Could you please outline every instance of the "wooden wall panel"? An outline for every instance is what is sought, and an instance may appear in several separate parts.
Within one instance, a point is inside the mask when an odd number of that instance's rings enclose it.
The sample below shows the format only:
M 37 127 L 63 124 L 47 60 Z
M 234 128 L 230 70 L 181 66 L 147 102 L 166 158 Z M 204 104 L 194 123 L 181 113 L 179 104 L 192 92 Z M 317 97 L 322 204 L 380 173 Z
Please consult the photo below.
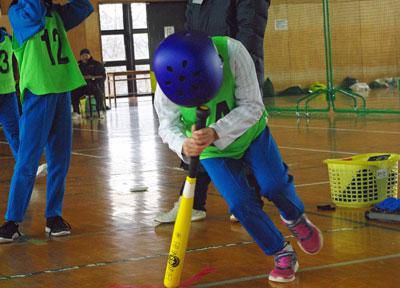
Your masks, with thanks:
M 361 40 L 363 51 L 364 64 L 363 66 L 364 78 L 370 80 L 377 78 L 387 77 L 388 75 L 397 76 L 398 71 L 396 57 L 399 53 L 399 44 L 400 44 L 395 36 L 398 32 L 400 27 L 396 25 L 396 20 L 399 16 L 400 10 L 400 6 L 399 1 L 386 0 L 386 5 L 382 5 L 379 1 L 369 1 L 360 3 L 361 21 Z
M 7 15 L 1 15 L 0 18 L 0 25 L 1 27 L 5 27 L 10 33 L 11 29 L 11 28 L 8 17 Z
M 84 24 L 85 28 L 86 47 L 90 50 L 93 57 L 98 60 L 102 60 L 101 45 L 100 27 L 99 12 L 99 6 L 96 2 L 98 1 L 92 1 L 92 3 L 94 7 L 94 11 L 86 20 Z
M 86 48 L 88 41 L 87 43 L 86 35 L 87 25 L 82 24 L 69 31 L 68 33 L 68 37 L 70 44 L 75 56 L 79 59 L 79 53 L 82 48 Z
M 269 18 L 264 42 L 265 64 L 265 75 L 271 78 L 275 86 L 279 89 L 289 86 L 299 85 L 304 86 L 316 81 L 323 81 L 325 73 L 325 65 L 323 36 L 322 17 L 320 12 L 322 8 L 321 4 L 305 3 L 289 5 L 284 4 L 278 5 L 272 5 L 269 11 Z M 288 23 L 288 30 L 275 30 L 275 21 L 279 19 L 287 19 Z
M 274 19 L 287 19 L 288 15 L 288 9 L 287 5 L 272 5 L 269 10 L 269 18 L 264 39 L 264 73 L 265 77 L 272 77 L 273 81 L 282 85 L 287 85 L 290 81 L 286 81 L 292 77 L 287 77 L 287 75 L 291 70 L 289 52 L 289 31 L 274 31 Z
M 347 2 L 337 2 L 331 4 L 331 13 L 330 18 L 331 22 L 332 44 L 332 60 L 334 68 L 334 82 L 340 84 L 345 77 L 350 76 L 359 79 L 363 79 L 363 58 L 361 38 L 361 24 L 360 5 L 359 1 Z M 352 15 L 348 15 L 350 11 Z
M 342 0 L 330 0 L 331 32 L 335 83 L 339 84 L 346 76 L 354 77 L 363 82 L 369 82 L 377 78 L 400 76 L 400 36 L 398 31 L 400 26 L 400 0 L 383 0 L 379 1 L 369 0 L 346 1 Z M 271 78 L 274 84 L 278 89 L 296 85 L 306 86 L 315 81 L 325 82 L 325 62 L 323 38 L 323 29 L 322 0 L 314 1 L 274 0 L 269 11 L 269 18 L 264 42 L 265 60 L 265 75 Z M 274 27 L 276 19 L 288 19 L 289 31 L 275 31 Z
M 336 0 L 330 0 L 331 5 L 331 23 L 334 71 L 336 84 L 340 82 L 345 76 L 352 76 L 364 82 L 368 82 L 378 77 L 395 76 L 400 76 L 400 35 L 398 31 L 400 26 L 400 0 L 356 0 L 352 1 Z M 322 0 L 273 0 L 269 12 L 269 18 L 264 41 L 265 61 L 265 75 L 271 78 L 277 89 L 295 85 L 306 86 L 315 81 L 325 82 L 325 65 L 323 35 Z M 71 45 L 76 56 L 83 47 L 89 48 L 96 59 L 101 59 L 101 45 L 100 41 L 98 3 L 125 2 L 144 2 L 140 1 L 119 0 L 115 1 L 91 0 L 96 10 L 84 23 L 69 33 Z M 0 25 L 10 28 L 6 13 L 10 0 L 1 0 L 3 14 L 0 18 Z M 288 19 L 289 31 L 276 31 L 274 28 L 276 19 Z M 162 0 L 150 0 L 146 2 L 185 2 L 185 0 L 168 1 Z

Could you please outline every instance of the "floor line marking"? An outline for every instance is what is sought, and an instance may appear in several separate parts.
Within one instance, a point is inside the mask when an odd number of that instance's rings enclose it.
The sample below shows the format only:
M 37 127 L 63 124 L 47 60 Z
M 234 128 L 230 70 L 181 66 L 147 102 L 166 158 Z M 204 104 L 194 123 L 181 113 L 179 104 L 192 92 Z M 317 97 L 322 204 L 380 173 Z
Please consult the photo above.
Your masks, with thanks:
M 97 147 L 95 148 L 89 148 L 75 149 L 74 152 L 79 152 L 92 151 L 104 149 L 108 149 L 105 147 Z
M 57 273 L 67 271 L 76 270 L 84 268 L 89 268 L 94 267 L 105 266 L 122 263 L 134 262 L 168 256 L 168 252 L 164 252 L 153 255 L 149 255 L 137 257 L 133 257 L 108 261 L 104 261 L 93 263 L 67 266 L 63 267 L 25 273 L 10 275 L 0 275 L 0 281 L 11 280 L 17 278 L 27 278 L 38 275 L 49 273 Z M 213 245 L 202 247 L 188 249 L 186 253 L 193 253 L 223 248 L 239 247 L 244 245 L 255 244 L 253 240 L 249 241 L 241 241 L 232 243 L 228 243 L 217 245 Z M 290 238 L 294 236 L 287 236 L 284 238 Z M 345 232 L 346 231 L 352 228 L 346 228 Z M 329 230 L 325 232 L 330 232 Z
M 320 181 L 322 182 L 317 182 L 309 183 L 299 184 L 295 185 L 296 188 L 303 187 L 311 186 L 322 185 L 328 184 L 331 182 L 327 181 Z
M 14 157 L 12 156 L 1 156 L 0 159 L 14 159 Z
M 107 130 L 90 129 L 85 128 L 73 128 L 73 130 L 81 131 L 90 132 L 106 133 L 107 133 Z
M 76 152 L 73 152 L 70 154 L 78 156 L 91 157 L 89 158 L 104 159 L 108 157 L 106 156 L 98 156 L 89 154 Z
M 329 128 L 323 127 L 312 127 L 308 126 L 302 127 L 292 126 L 286 125 L 282 125 L 276 124 L 278 125 L 268 125 L 269 127 L 274 128 L 280 128 L 297 129 L 301 128 L 304 129 L 323 130 L 339 131 L 344 132 L 348 132 L 367 133 L 386 134 L 393 134 L 397 135 L 400 134 L 400 132 L 399 131 L 379 130 L 369 130 L 361 128 L 360 129 L 340 128 L 335 128 L 327 127 Z
M 313 152 L 328 153 L 344 154 L 351 155 L 355 155 L 360 153 L 344 151 L 339 151 L 320 149 L 307 148 L 297 147 L 283 146 L 279 146 L 279 148 L 283 149 L 292 150 L 296 150 Z
M 298 272 L 316 271 L 319 270 L 348 266 L 356 264 L 362 264 L 366 263 L 392 259 L 398 258 L 400 257 L 400 253 L 396 254 L 391 254 L 382 256 L 372 257 L 365 258 L 361 259 L 346 261 L 323 265 L 308 267 L 299 270 Z M 239 283 L 269 278 L 267 273 L 258 275 L 242 277 L 219 281 L 196 285 L 193 287 L 199 288 L 214 287 L 221 286 L 229 284 L 235 284 Z
M 168 252 L 160 253 L 154 255 L 150 255 L 113 260 L 79 265 L 74 265 L 51 269 L 11 275 L 0 275 L 0 281 L 12 280 L 18 278 L 27 278 L 43 274 L 53 273 L 57 273 L 88 268 L 100 267 L 123 263 L 136 262 L 168 256 Z M 345 266 L 382 260 L 386 260 L 400 257 L 400 253 L 396 254 L 392 254 L 347 261 L 304 268 L 299 270 L 301 272 L 319 270 L 330 268 L 333 268 Z M 199 288 L 208 287 L 213 287 L 228 284 L 250 281 L 259 279 L 268 278 L 267 274 L 244 277 L 204 284 L 194 286 Z M 205 251 L 215 249 L 228 248 L 256 243 L 253 241 L 239 241 L 241 242 L 230 243 L 190 249 L 185 253 L 192 253 Z M 340 231 L 354 230 L 356 228 L 341 228 Z M 324 231 L 327 232 L 335 232 L 339 229 L 335 229 L 330 231 Z

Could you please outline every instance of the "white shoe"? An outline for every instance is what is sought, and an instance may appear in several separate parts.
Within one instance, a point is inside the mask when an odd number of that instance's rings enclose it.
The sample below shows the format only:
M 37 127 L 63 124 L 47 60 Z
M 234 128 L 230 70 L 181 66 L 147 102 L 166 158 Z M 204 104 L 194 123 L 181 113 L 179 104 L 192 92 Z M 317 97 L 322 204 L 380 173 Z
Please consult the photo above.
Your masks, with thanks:
M 48 170 L 47 163 L 44 163 L 39 166 L 36 174 L 36 178 L 40 178 L 44 177 L 48 174 Z
M 155 219 L 154 220 L 161 223 L 174 223 L 176 219 L 178 213 L 179 207 L 179 201 L 178 201 L 174 203 L 174 207 L 170 210 L 171 211 L 158 213 Z M 197 221 L 202 220 L 206 218 L 206 211 L 193 209 L 192 214 L 191 221 Z
M 104 119 L 105 117 L 106 116 L 104 111 L 99 111 L 99 117 L 100 119 Z
M 192 211 L 191 221 L 198 221 L 202 220 L 206 218 L 206 211 L 202 210 L 198 210 L 194 209 Z
M 236 216 L 232 214 L 230 216 L 230 220 L 232 223 L 236 223 L 240 221 L 236 218 Z
M 79 113 L 73 112 L 71 118 L 72 116 L 72 120 L 77 120 L 81 118 L 81 115 Z

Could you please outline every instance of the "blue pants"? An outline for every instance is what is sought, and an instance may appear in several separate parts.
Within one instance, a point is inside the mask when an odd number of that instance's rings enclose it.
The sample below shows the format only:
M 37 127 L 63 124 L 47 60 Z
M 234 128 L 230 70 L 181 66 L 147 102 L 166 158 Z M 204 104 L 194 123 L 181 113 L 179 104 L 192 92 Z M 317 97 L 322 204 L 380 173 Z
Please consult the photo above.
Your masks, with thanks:
M 259 185 L 261 195 L 272 201 L 279 210 L 281 215 L 288 220 L 297 220 L 304 212 L 304 206 L 296 193 L 292 176 L 288 174 L 287 166 L 282 160 L 276 144 L 267 127 L 260 135 L 257 139 L 255 139 L 241 159 L 223 158 L 212 158 L 201 160 L 201 162 L 211 178 L 216 187 L 227 202 L 232 213 L 238 218 L 241 223 L 263 251 L 268 255 L 272 255 L 281 250 L 284 246 L 284 238 L 269 217 L 263 210 L 257 193 L 249 184 L 247 180 L 244 167 L 248 165 L 252 171 Z
M 48 166 L 46 208 L 45 217 L 61 216 L 66 177 L 70 163 L 72 140 L 71 106 L 70 93 L 49 94 L 41 96 L 34 95 L 30 91 L 26 91 L 25 98 L 22 108 L 22 115 L 20 121 L 20 145 L 9 194 L 7 211 L 5 217 L 7 221 L 22 222 L 30 200 L 41 155 L 45 147 L 46 158 Z
M 15 91 L 14 93 L 4 94 L 0 94 L 0 124 L 2 125 L 5 136 L 10 146 L 13 155 L 16 160 L 19 144 L 19 125 L 18 127 L 19 119 L 19 114 L 17 97 Z

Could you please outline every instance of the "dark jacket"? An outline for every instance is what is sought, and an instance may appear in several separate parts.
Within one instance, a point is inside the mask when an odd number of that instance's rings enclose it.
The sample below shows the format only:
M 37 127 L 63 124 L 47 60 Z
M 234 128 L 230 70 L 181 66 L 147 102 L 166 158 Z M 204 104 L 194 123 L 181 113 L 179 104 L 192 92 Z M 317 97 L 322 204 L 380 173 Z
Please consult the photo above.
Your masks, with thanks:
M 261 88 L 264 81 L 264 52 L 263 48 L 264 36 L 267 22 L 268 10 L 270 4 L 270 0 L 203 0 L 201 5 L 195 4 L 197 0 L 188 0 L 186 12 L 186 21 L 185 28 L 188 30 L 199 30 L 204 32 L 211 36 L 229 36 L 240 41 L 247 49 L 251 55 L 255 64 L 258 80 Z
M 106 74 L 105 69 L 103 64 L 97 61 L 92 58 L 91 58 L 86 62 L 88 63 L 81 62 L 83 61 L 78 61 L 79 67 L 81 71 L 82 75 L 87 76 L 87 75 L 94 76 L 103 76 L 103 79 L 99 79 L 91 80 L 86 79 L 87 83 L 90 84 L 90 83 L 99 85 L 101 89 L 104 85 L 104 81 L 106 77 Z

